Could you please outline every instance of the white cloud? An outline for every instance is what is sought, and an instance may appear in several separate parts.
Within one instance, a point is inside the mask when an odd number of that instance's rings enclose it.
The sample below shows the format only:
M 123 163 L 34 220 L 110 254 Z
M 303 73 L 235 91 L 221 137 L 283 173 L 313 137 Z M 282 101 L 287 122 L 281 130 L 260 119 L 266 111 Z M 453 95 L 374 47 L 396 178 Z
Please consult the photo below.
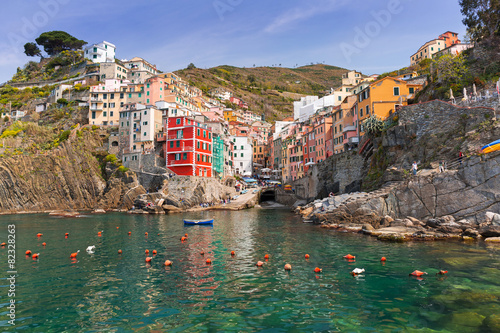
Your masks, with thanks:
M 263 30 L 268 33 L 273 33 L 285 30 L 293 24 L 300 21 L 306 20 L 319 14 L 323 14 L 331 12 L 337 10 L 350 2 L 347 0 L 324 0 L 313 4 L 309 3 L 307 7 L 303 6 L 292 8 L 276 18 L 276 19 Z

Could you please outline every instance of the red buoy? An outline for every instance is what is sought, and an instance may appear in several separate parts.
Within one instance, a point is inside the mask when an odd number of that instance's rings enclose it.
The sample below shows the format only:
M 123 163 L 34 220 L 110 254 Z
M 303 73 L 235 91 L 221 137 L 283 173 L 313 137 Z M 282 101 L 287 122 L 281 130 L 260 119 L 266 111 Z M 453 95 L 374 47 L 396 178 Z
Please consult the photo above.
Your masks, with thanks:
M 172 266 L 172 262 L 170 260 L 166 260 L 164 264 L 166 266 Z
M 382 261 L 386 261 L 387 260 L 386 257 L 382 257 L 381 260 Z
M 420 277 L 425 274 L 426 274 L 428 273 L 424 272 L 418 270 L 413 271 L 415 272 L 410 273 L 410 275 L 418 277 Z
M 154 254 L 152 255 L 154 255 L 158 254 L 157 253 L 156 249 L 155 251 L 154 249 L 152 253 Z
M 310 258 L 309 254 L 305 254 L 305 259 L 309 259 Z
M 269 259 L 269 255 L 267 253 L 264 257 L 265 259 Z
M 149 263 L 150 261 L 151 263 L 152 258 L 151 257 L 147 257 L 146 256 L 145 261 Z
M 263 266 L 263 262 L 262 261 L 258 261 L 256 265 L 256 266 L 261 267 Z
M 148 232 L 145 232 L 145 236 L 148 236 Z
M 32 257 L 33 259 L 37 259 L 39 257 L 39 253 L 35 253 L 37 254 L 33 254 Z
M 444 275 L 448 273 L 449 272 L 445 270 L 441 270 L 436 274 Z
M 212 263 L 211 259 L 208 258 L 206 261 L 206 264 L 209 265 Z
M 231 256 L 234 256 L 235 255 L 235 251 L 231 251 Z
M 145 251 L 145 254 L 149 254 L 149 250 L 147 248 Z
M 344 258 L 350 260 L 355 259 L 355 256 L 348 254 L 349 255 L 345 255 Z
M 30 255 L 33 253 L 29 250 L 28 250 L 24 253 L 29 256 Z
M 69 233 L 65 233 L 65 236 L 68 237 L 69 235 Z
M 128 235 L 131 235 L 131 231 L 130 232 L 129 230 Z
M 201 250 L 200 255 L 204 256 L 205 252 L 203 250 L 202 252 Z
M 118 251 L 118 254 L 122 254 L 122 250 L 120 248 Z
M 182 236 L 180 240 L 183 242 L 188 239 L 186 238 L 188 237 L 183 236 L 183 238 Z
M 79 249 L 77 252 L 73 253 L 70 254 L 70 258 L 76 258 L 78 254 L 80 251 Z
M 316 273 L 318 273 L 322 272 L 322 269 L 321 269 L 317 267 L 314 269 L 315 274 Z
M 6 245 L 5 241 L 4 243 L 3 241 L 0 245 L 0 246 L 5 247 Z
M 43 241 L 42 246 L 46 246 L 46 243 L 44 242 Z
M 287 270 L 291 270 L 292 268 L 290 264 L 285 264 L 284 269 Z
M 38 237 L 40 237 L 44 235 L 42 233 L 38 233 L 37 236 Z

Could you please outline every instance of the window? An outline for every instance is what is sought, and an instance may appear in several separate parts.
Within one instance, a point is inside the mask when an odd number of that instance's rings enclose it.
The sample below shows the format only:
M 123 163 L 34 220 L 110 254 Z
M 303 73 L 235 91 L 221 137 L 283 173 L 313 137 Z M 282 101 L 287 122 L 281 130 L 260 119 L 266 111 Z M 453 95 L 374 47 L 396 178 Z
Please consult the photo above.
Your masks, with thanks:
M 96 112 L 94 111 L 92 111 L 92 119 L 95 119 L 96 117 Z
M 244 153 L 241 153 L 241 157 L 243 158 L 244 157 Z
M 132 94 L 130 92 L 128 95 L 129 98 L 132 98 Z
M 409 88 L 409 93 L 412 94 L 414 93 L 414 88 L 412 87 Z
M 197 154 L 197 159 L 198 163 L 200 160 L 200 156 L 201 155 Z
M 147 134 L 147 132 L 145 132 L 144 131 L 143 136 L 146 136 Z
M 107 112 L 105 110 L 103 113 L 104 118 L 105 117 L 107 116 Z
M 369 113 L 369 107 L 367 104 L 366 109 L 366 115 L 369 115 L 370 111 Z
M 206 132 L 204 129 L 203 133 L 203 137 L 206 138 Z
M 197 144 L 197 149 L 200 149 L 200 141 L 198 141 Z
M 93 55 L 93 59 L 97 59 L 97 55 Z
M 110 95 L 110 99 L 114 99 L 114 93 L 111 93 Z
M 175 156 L 175 160 L 180 160 L 181 158 L 181 154 L 180 153 L 176 153 Z
M 395 87 L 393 88 L 394 92 L 394 96 L 399 96 L 400 92 L 399 94 L 399 87 Z
M 180 146 L 180 141 L 176 141 L 176 147 L 179 148 Z
M 179 139 L 183 138 L 183 131 L 182 130 L 178 130 L 177 133 L 177 138 Z
M 107 95 L 105 92 L 103 95 L 103 99 L 107 99 Z M 103 86 L 103 88 L 104 88 L 104 87 Z
M 187 160 L 187 153 L 183 153 L 183 160 Z
M 110 117 L 113 117 L 114 113 L 113 111 L 110 111 Z
M 115 106 L 115 103 L 109 103 L 109 107 L 112 108 L 116 107 Z
M 146 103 L 150 104 L 149 103 L 150 100 L 148 98 Z
M 150 91 L 147 91 L 147 94 L 145 95 L 150 96 Z
M 143 124 L 145 126 L 148 124 L 147 121 L 144 121 Z
M 177 125 L 181 124 L 181 119 L 179 118 L 176 119 L 176 123 Z
M 209 139 L 211 139 L 211 133 L 209 133 Z
M 174 142 L 172 141 L 170 141 L 170 148 L 173 148 L 174 146 Z
M 124 93 L 120 93 L 120 99 L 123 99 L 124 97 Z
M 244 150 L 244 146 L 241 146 L 241 150 Z

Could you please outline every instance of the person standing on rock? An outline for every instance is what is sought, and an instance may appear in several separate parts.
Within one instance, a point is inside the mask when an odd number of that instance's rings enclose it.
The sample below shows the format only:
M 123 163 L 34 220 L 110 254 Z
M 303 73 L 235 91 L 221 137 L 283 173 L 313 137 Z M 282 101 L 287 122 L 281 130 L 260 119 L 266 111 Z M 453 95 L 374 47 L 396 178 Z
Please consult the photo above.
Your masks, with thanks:
M 417 163 L 415 160 L 412 165 L 412 172 L 414 176 L 416 176 L 418 168 Z
M 439 170 L 440 174 L 442 172 L 444 172 L 444 162 L 442 159 L 439 163 Z
M 460 163 L 461 166 L 462 164 L 463 154 L 460 150 L 459 152 L 459 158 L 458 159 Z

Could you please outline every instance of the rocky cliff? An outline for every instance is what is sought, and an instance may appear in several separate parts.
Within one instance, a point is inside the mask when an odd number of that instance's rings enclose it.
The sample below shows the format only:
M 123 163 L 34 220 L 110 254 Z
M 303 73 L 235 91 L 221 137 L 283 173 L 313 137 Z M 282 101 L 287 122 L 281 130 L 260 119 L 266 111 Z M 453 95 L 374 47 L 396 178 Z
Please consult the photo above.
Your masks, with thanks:
M 127 209 L 131 207 L 134 198 L 141 193 L 145 193 L 144 189 L 138 183 L 134 174 L 116 172 L 106 181 L 101 170 L 101 163 L 91 152 L 99 152 L 101 142 L 98 134 L 87 131 L 80 137 L 74 135 L 68 140 L 63 142 L 56 148 L 44 153 L 31 155 L 19 155 L 2 158 L 0 162 L 0 213 L 31 212 L 68 209 L 89 210 L 97 208 L 112 209 L 120 208 Z

